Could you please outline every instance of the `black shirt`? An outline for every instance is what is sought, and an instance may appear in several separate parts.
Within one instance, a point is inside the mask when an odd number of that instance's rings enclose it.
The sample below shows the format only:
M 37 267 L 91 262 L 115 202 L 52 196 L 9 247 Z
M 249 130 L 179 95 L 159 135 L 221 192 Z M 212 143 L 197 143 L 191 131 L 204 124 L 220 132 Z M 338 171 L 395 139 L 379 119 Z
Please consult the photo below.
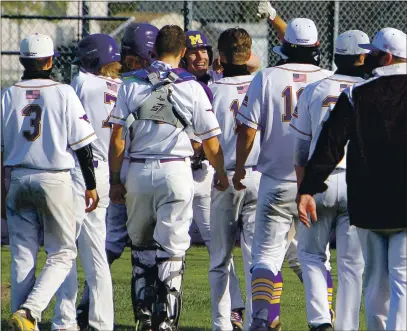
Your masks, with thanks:
M 324 182 L 335 168 L 344 155 L 344 149 L 348 141 L 347 162 L 348 207 L 351 224 L 365 229 L 398 229 L 407 227 L 407 64 L 399 64 L 376 69 L 376 77 L 366 82 L 357 85 L 341 94 L 328 120 L 324 124 L 313 155 L 306 166 L 304 179 L 299 188 L 299 193 L 312 195 L 325 191 L 327 187 Z

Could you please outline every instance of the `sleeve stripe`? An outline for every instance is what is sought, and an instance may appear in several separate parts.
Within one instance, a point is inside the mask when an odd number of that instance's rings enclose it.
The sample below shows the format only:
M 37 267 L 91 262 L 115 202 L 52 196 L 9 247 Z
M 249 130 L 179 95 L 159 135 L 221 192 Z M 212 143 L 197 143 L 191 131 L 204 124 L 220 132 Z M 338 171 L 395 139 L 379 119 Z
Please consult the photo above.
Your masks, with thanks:
M 112 115 L 109 116 L 112 117 L 112 118 L 124 121 L 126 121 L 126 119 L 124 118 L 119 117 Z
M 257 126 L 260 126 L 261 128 L 261 125 L 257 123 L 254 121 L 253 121 L 241 113 L 239 112 L 236 114 L 241 116 L 248 121 L 253 124 Z
M 197 133 L 194 134 L 198 137 L 204 135 L 217 130 L 220 130 L 220 127 L 216 127 L 216 128 L 209 130 L 205 132 L 199 134 Z
M 289 126 L 298 132 L 306 136 L 311 137 L 313 136 L 310 134 L 308 134 L 298 129 L 290 123 Z
M 93 132 L 93 133 L 82 139 L 72 144 L 69 145 L 72 146 L 73 146 L 78 144 L 86 140 L 95 135 L 95 132 Z

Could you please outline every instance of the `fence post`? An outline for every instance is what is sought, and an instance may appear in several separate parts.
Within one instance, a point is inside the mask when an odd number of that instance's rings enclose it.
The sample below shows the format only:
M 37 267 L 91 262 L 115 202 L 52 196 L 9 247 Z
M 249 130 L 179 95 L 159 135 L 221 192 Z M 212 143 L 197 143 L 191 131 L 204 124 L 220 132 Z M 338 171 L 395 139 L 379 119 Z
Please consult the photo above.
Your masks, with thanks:
M 193 1 L 184 1 L 184 6 L 183 10 L 184 18 L 184 31 L 188 31 L 192 26 L 193 14 Z
M 334 62 L 335 47 L 335 43 L 337 36 L 338 38 L 339 30 L 339 18 L 340 2 L 339 0 L 335 0 L 334 3 L 334 7 L 333 32 L 332 51 L 332 69 L 334 72 L 337 68 Z
M 86 37 L 89 33 L 89 20 L 86 19 L 86 15 L 87 17 L 89 13 L 89 10 L 88 5 L 87 5 L 85 0 L 82 0 L 82 38 Z

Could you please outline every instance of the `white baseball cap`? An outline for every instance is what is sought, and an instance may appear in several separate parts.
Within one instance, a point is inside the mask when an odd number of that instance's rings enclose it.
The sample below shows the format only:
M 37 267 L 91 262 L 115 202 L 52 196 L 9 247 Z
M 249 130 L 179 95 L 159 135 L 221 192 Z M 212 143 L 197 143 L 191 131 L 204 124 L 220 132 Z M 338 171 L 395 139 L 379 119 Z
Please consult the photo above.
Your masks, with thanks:
M 407 58 L 407 35 L 403 32 L 397 29 L 391 28 L 384 28 L 375 35 L 372 43 L 364 44 L 360 44 L 359 46 L 365 49 L 372 51 L 379 50 L 384 52 L 389 53 L 395 56 L 403 58 Z
M 335 54 L 344 55 L 358 55 L 368 53 L 369 51 L 363 48 L 359 47 L 359 44 L 367 44 L 371 42 L 367 34 L 362 31 L 358 30 L 350 30 L 343 33 L 338 36 L 335 42 Z
M 286 29 L 284 37 L 284 42 L 287 42 L 291 44 L 303 46 L 313 46 L 317 45 L 318 41 L 318 32 L 315 24 L 312 20 L 305 18 L 295 18 L 289 22 Z M 278 54 L 284 59 L 288 58 L 281 50 L 283 46 L 277 46 L 273 48 L 274 52 Z
M 20 58 L 40 58 L 52 56 L 57 55 L 54 51 L 54 45 L 52 40 L 49 36 L 41 34 L 36 33 L 28 36 L 21 41 L 20 46 Z

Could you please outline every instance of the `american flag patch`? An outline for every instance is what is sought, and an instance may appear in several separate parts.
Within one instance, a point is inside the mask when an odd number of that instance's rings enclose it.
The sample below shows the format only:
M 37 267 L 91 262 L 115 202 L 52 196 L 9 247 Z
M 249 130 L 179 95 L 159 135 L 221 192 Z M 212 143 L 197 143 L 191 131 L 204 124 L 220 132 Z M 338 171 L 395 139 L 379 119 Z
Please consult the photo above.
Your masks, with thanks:
M 40 90 L 27 90 L 26 93 L 26 99 L 30 100 L 35 99 L 39 99 L 40 97 Z
M 106 81 L 107 88 L 112 91 L 117 92 L 117 85 L 113 83 L 107 82 Z
M 245 94 L 247 91 L 249 87 L 249 85 L 245 85 L 241 86 L 238 86 L 237 89 L 238 94 Z
M 340 90 L 341 92 L 350 86 L 346 84 L 340 84 Z
M 307 78 L 306 74 L 301 74 L 293 73 L 293 82 L 302 82 L 306 83 L 306 78 Z

